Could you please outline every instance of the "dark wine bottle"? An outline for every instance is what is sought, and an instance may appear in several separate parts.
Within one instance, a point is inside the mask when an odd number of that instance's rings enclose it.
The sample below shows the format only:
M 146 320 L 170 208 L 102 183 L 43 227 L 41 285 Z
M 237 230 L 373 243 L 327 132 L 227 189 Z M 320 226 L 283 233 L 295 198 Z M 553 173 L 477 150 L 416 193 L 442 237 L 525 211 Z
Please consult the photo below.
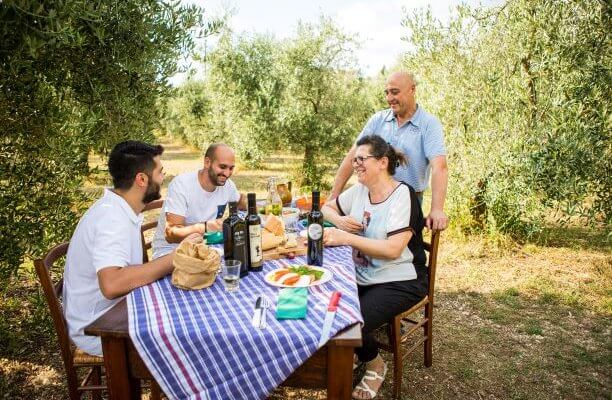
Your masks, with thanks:
M 250 271 L 258 272 L 262 270 L 263 262 L 262 237 L 261 224 L 261 220 L 257 212 L 256 199 L 255 193 L 248 193 L 247 197 L 248 201 L 248 213 L 246 218 L 246 222 L 248 234 L 249 251 L 250 261 Z
M 312 208 L 310 213 L 308 213 L 307 219 L 308 223 L 307 230 L 308 237 L 307 254 L 307 265 L 323 266 L 323 222 L 324 220 L 322 212 L 320 210 L 320 195 L 319 191 L 312 191 Z
M 242 277 L 248 274 L 249 262 L 249 254 L 247 234 L 246 223 L 237 213 L 237 202 L 229 202 L 229 216 L 223 222 L 224 252 L 225 259 L 230 260 L 236 260 L 241 262 L 240 276 Z

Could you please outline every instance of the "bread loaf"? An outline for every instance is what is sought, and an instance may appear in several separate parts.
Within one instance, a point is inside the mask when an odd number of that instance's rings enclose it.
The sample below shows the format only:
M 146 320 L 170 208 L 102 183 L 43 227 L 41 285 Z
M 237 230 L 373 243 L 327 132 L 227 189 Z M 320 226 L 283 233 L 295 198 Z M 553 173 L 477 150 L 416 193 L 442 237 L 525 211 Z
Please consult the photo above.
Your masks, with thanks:
M 265 229 L 273 234 L 277 236 L 284 237 L 285 233 L 285 228 L 282 219 L 274 215 L 268 215 L 266 220 Z
M 277 247 L 281 244 L 282 244 L 284 240 L 284 236 L 277 236 L 272 233 L 265 230 L 263 230 L 262 233 L 262 248 L 264 251 L 267 250 Z

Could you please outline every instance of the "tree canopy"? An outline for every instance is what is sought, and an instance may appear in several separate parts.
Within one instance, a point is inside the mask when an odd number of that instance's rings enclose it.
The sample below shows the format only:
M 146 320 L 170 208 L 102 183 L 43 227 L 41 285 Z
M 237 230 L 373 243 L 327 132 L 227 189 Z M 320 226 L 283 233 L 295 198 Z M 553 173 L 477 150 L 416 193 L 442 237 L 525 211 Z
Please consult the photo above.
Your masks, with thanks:
M 525 237 L 538 233 L 553 210 L 553 220 L 562 221 L 572 216 L 582 216 L 592 223 L 610 225 L 612 214 L 612 179 L 608 173 L 612 154 L 609 100 L 611 96 L 610 5 L 599 0 L 546 1 L 513 0 L 494 8 L 471 8 L 463 5 L 447 26 L 442 24 L 425 11 L 406 16 L 403 22 L 409 33 L 407 40 L 414 47 L 403 59 L 403 66 L 415 72 L 422 82 L 419 92 L 419 100 L 444 122 L 450 155 L 449 206 L 456 222 L 466 229 L 485 229 Z
M 0 3 L 0 169 L 0 232 L 2 238 L 0 272 L 4 277 L 16 270 L 26 255 L 36 256 L 49 245 L 69 238 L 86 200 L 81 187 L 84 177 L 89 173 L 88 156 L 91 151 L 105 152 L 117 142 L 128 138 L 153 140 L 152 132 L 159 118 L 158 100 L 171 92 L 166 79 L 177 71 L 177 63 L 181 56 L 193 48 L 193 37 L 218 28 L 218 22 L 204 23 L 199 8 L 163 1 L 52 1 L 4 1 Z
M 304 156 L 298 179 L 304 187 L 320 187 L 325 184 L 323 171 L 326 163 L 340 160 L 360 129 L 354 122 L 363 123 L 374 109 L 369 82 L 361 77 L 355 60 L 352 55 L 357 43 L 353 37 L 344 33 L 329 19 L 322 17 L 317 24 L 299 24 L 295 36 L 280 41 L 266 35 L 236 35 L 229 31 L 225 32 L 216 48 L 205 60 L 209 66 L 209 72 L 201 82 L 188 81 L 168 108 L 165 130 L 179 135 L 196 145 L 213 142 L 222 138 L 237 149 L 243 161 L 255 165 L 271 150 L 285 149 Z M 208 104 L 203 113 L 198 104 Z
M 88 157 L 92 151 L 104 153 L 121 139 L 153 139 L 152 132 L 158 128 L 199 146 L 222 139 L 237 149 L 243 161 L 256 166 L 269 151 L 286 150 L 302 155 L 301 184 L 307 187 L 325 187 L 324 167 L 339 163 L 370 114 L 384 106 L 381 77 L 363 78 L 352 55 L 360 43 L 323 16 L 317 24 L 300 24 L 294 36 L 281 41 L 266 35 L 237 34 L 223 29 L 217 48 L 203 57 L 207 72 L 203 80 L 191 79 L 174 91 L 166 79 L 177 71 L 178 60 L 194 50 L 194 36 L 220 30 L 220 21 L 204 22 L 201 9 L 171 1 L 21 1 L 0 2 L 0 223 L 1 245 L 0 278 L 14 272 L 26 256 L 37 256 L 46 247 L 69 238 L 76 222 L 89 200 L 81 186 L 89 172 Z M 602 0 L 510 0 L 497 7 L 459 7 L 446 25 L 435 19 L 428 10 L 404 15 L 407 51 L 398 66 L 418 75 L 418 103 L 440 118 L 445 128 L 451 174 L 447 204 L 452 221 L 466 232 L 484 231 L 526 238 L 539 234 L 546 221 L 563 222 L 574 216 L 610 230 L 612 214 L 612 180 L 609 171 L 612 149 L 609 102 L 611 96 L 610 5 Z
M 611 157 L 609 98 L 611 94 L 610 7 L 606 1 L 590 0 L 546 1 L 512 0 L 496 7 L 458 7 L 448 23 L 442 24 L 427 9 L 403 16 L 407 51 L 396 67 L 416 73 L 419 83 L 416 101 L 442 120 L 449 152 L 450 177 L 447 208 L 455 225 L 467 232 L 502 233 L 522 239 L 540 235 L 547 221 L 564 223 L 574 216 L 598 226 L 610 227 L 612 212 L 612 179 L 608 173 Z M 318 25 L 300 24 L 295 36 L 281 42 L 266 36 L 251 37 L 227 32 L 208 60 L 210 72 L 199 85 L 205 94 L 190 92 L 193 107 L 205 96 L 211 113 L 199 115 L 199 125 L 183 124 L 181 130 L 190 132 L 190 142 L 221 137 L 230 138 L 245 159 L 256 162 L 271 149 L 288 149 L 305 157 L 300 172 L 305 186 L 321 185 L 325 161 L 338 161 L 344 155 L 370 113 L 384 107 L 380 77 L 365 80 L 359 73 L 351 54 L 358 44 L 354 38 L 340 31 L 332 22 L 323 18 Z M 174 120 L 190 121 L 190 114 L 175 113 Z M 192 81 L 184 90 L 194 89 Z

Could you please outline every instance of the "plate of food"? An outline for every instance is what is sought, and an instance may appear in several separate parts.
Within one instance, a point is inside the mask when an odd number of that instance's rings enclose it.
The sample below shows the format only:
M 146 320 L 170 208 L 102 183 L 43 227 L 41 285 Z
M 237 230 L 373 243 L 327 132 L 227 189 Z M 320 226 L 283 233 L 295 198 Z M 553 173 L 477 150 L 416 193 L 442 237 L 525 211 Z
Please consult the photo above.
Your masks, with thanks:
M 329 281 L 332 277 L 332 272 L 328 269 L 316 266 L 301 264 L 303 265 L 294 265 L 276 269 L 267 273 L 264 278 L 267 283 L 273 286 L 280 287 L 308 287 L 318 285 Z

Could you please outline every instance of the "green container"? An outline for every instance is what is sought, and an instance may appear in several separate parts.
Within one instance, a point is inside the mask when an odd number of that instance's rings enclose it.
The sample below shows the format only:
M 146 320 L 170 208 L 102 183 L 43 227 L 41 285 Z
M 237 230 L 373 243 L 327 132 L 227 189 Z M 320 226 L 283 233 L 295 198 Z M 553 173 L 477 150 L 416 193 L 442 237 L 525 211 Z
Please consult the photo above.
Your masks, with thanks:
M 223 233 L 219 231 L 220 232 L 210 232 L 205 234 L 204 236 L 208 245 L 219 244 L 223 243 Z

